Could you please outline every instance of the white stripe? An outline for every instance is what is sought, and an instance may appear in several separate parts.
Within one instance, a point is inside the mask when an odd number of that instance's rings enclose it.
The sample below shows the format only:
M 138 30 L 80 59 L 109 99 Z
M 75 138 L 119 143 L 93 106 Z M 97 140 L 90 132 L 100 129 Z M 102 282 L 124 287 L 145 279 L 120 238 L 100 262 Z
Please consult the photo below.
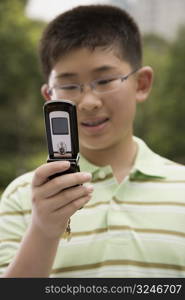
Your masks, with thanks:
M 150 182 L 144 181 L 132 182 L 130 183 L 130 187 L 137 188 L 139 189 L 140 188 L 144 190 L 145 189 L 154 189 L 154 195 L 155 193 L 155 189 L 158 189 L 158 192 L 161 188 L 161 190 L 165 189 L 164 190 L 168 189 L 169 191 L 169 192 L 174 190 L 177 189 L 177 193 L 180 190 L 184 190 L 185 192 L 185 180 L 184 178 L 184 182 L 181 183 L 177 182 L 173 182 L 165 183 L 165 181 L 160 183 L 161 182 Z
M 128 266 L 122 265 L 118 266 L 116 265 L 114 266 L 103 266 L 99 268 L 90 270 L 86 270 L 70 271 L 62 273 L 62 272 L 58 274 L 57 273 L 52 275 L 54 277 L 77 277 L 81 278 L 92 277 L 103 277 L 101 278 L 110 277 L 124 277 L 122 278 L 131 277 L 181 277 L 185 277 L 185 271 L 156 268 L 151 268 L 145 267 L 147 268 L 136 266 Z
M 153 204 L 147 205 L 143 205 L 137 204 L 139 205 L 133 204 L 126 204 L 123 202 L 118 204 L 113 201 L 109 203 L 102 203 L 95 207 L 84 207 L 83 209 L 79 210 L 75 213 L 76 216 L 91 215 L 99 215 L 100 212 L 105 213 L 107 212 L 108 207 L 113 211 L 135 212 L 137 213 L 140 212 L 148 212 L 152 214 L 153 212 L 158 213 L 162 213 L 163 211 L 166 215 L 167 211 L 168 213 L 181 214 L 185 214 L 185 206 L 168 205 L 151 205 Z
M 185 207 L 181 206 L 167 205 L 148 205 L 150 206 L 146 205 L 146 206 L 142 204 L 143 205 L 136 205 L 120 204 L 114 204 L 116 203 L 112 204 L 112 208 L 116 211 L 133 212 L 148 212 L 152 214 L 153 212 L 162 213 L 162 212 L 167 213 L 167 212 L 170 213 L 170 212 L 176 214 L 185 214 Z
M 169 235 L 162 234 L 148 233 L 139 233 L 140 236 L 143 241 L 151 242 L 155 241 L 159 241 L 163 243 L 168 243 L 173 245 L 174 244 L 185 245 L 185 237 L 178 236 L 180 237 L 174 236 L 169 234 Z
M 114 185 L 114 187 L 116 183 L 114 178 L 111 178 L 111 179 L 104 181 L 106 182 L 102 181 L 96 182 L 92 182 L 92 184 L 93 184 L 95 188 L 99 188 L 102 189 L 102 188 L 107 186 Z
M 101 204 L 96 207 L 89 208 L 87 207 L 88 208 L 85 207 L 80 210 L 76 211 L 75 214 L 76 215 L 80 216 L 81 215 L 91 215 L 99 213 L 101 210 L 102 212 L 105 211 L 106 213 L 108 205 L 110 205 L 110 203 L 107 203 L 103 204 L 105 203 Z
M 103 240 L 106 240 L 110 238 L 109 234 L 106 232 L 102 233 L 96 234 L 98 233 L 96 233 L 89 236 L 72 237 L 70 241 L 69 242 L 65 239 L 66 240 L 61 239 L 59 245 L 59 246 L 66 247 L 71 247 L 73 245 L 78 245 L 90 242 L 95 242 Z
M 178 171 L 182 171 L 183 176 L 184 175 L 185 167 L 184 165 L 172 164 L 166 164 L 167 167 L 166 168 L 169 172 L 169 170 L 173 171 L 175 170 Z
M 67 240 L 62 239 L 59 244 L 59 246 L 66 247 L 70 247 L 73 245 L 78 245 L 82 244 L 91 243 L 91 242 L 95 243 L 99 241 L 110 241 L 111 237 L 116 244 L 116 239 L 118 239 L 117 242 L 120 242 L 120 244 L 128 244 L 128 241 L 132 240 L 135 241 L 136 239 L 135 235 L 137 235 L 137 239 L 138 239 L 149 242 L 154 241 L 159 241 L 163 243 L 168 243 L 173 245 L 173 243 L 185 246 L 185 237 L 180 236 L 176 236 L 172 234 L 155 233 L 149 232 L 151 233 L 146 233 L 138 232 L 130 230 L 109 230 L 109 231 L 101 233 L 96 233 L 91 235 L 75 237 L 73 236 L 70 241 L 69 243 Z
M 142 232 L 125 230 L 121 231 L 122 230 L 111 230 L 109 234 L 112 238 L 117 239 L 117 237 L 120 241 L 121 242 L 122 240 L 126 242 L 129 240 L 136 240 L 135 235 L 141 240 L 148 241 L 158 241 L 166 243 L 170 243 L 174 244 L 174 243 L 178 244 L 185 245 L 185 237 L 181 236 L 174 235 L 169 233 L 170 234 L 150 232 L 146 233 Z
M 3 275 L 5 272 L 7 267 L 2 267 L 4 268 L 0 268 L 0 275 Z
M 24 218 L 27 224 L 29 224 L 31 221 L 32 216 L 31 213 L 29 214 L 24 215 Z
M 23 215 L 6 215 L 0 216 L 0 228 L 2 225 L 2 227 L 4 226 L 4 222 L 8 222 L 8 225 L 10 220 L 11 224 L 8 227 L 12 228 L 12 222 L 17 223 L 14 225 L 18 226 L 18 224 L 22 224 L 23 222 L 23 218 L 25 222 L 25 223 L 29 224 L 31 220 L 31 214 L 27 214 Z

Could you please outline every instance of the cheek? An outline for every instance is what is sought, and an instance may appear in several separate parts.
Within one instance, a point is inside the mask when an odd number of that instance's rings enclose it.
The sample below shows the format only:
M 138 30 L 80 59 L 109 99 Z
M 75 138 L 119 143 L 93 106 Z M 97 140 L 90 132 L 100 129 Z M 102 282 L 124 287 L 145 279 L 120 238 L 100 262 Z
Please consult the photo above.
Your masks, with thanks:
M 114 122 L 117 123 L 121 124 L 125 123 L 129 121 L 133 121 L 135 115 L 136 107 L 136 103 L 133 99 L 133 97 L 129 97 L 129 95 L 125 95 L 123 96 L 115 97 L 111 102 L 112 114 Z

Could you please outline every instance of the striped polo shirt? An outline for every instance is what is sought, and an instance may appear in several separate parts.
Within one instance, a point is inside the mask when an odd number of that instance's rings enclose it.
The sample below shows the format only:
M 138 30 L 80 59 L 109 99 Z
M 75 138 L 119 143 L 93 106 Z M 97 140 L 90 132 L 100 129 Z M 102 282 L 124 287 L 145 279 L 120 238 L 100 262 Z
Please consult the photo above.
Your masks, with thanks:
M 138 153 L 133 167 L 129 175 L 119 184 L 113 174 L 110 166 L 99 167 L 88 162 L 84 157 L 80 157 L 80 166 L 82 171 L 92 172 L 92 182 L 94 189 L 92 198 L 82 209 L 77 211 L 71 218 L 72 239 L 68 241 L 62 235 L 51 272 L 50 277 L 66 277 L 70 278 L 79 277 L 123 277 L 146 277 L 185 277 L 185 166 L 175 163 L 152 152 L 142 140 L 135 137 L 138 147 Z M 0 204 L 0 274 L 4 271 L 15 255 L 24 234 L 31 220 L 31 183 L 34 172 L 30 172 L 21 176 L 13 181 L 4 192 Z

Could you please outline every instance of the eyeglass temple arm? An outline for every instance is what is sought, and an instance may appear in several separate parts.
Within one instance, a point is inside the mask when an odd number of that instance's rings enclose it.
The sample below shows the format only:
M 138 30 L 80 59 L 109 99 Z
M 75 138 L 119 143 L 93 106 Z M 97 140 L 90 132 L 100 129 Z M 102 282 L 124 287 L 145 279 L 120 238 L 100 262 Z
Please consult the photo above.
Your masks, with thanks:
M 139 67 L 135 69 L 128 74 L 121 77 L 122 80 L 127 80 L 129 76 L 130 76 L 137 72 L 140 68 Z

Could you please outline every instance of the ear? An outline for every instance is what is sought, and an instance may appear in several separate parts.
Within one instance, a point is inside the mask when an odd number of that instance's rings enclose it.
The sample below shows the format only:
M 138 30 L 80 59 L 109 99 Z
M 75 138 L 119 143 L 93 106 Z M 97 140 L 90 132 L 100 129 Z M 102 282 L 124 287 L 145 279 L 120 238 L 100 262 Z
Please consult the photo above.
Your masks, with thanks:
M 136 96 L 136 100 L 138 103 L 143 102 L 146 100 L 149 95 L 152 86 L 153 78 L 153 71 L 151 67 L 147 66 L 143 67 L 137 72 L 137 85 Z
M 50 92 L 47 84 L 43 84 L 41 88 L 41 93 L 45 101 L 50 101 L 51 99 L 51 93 Z

